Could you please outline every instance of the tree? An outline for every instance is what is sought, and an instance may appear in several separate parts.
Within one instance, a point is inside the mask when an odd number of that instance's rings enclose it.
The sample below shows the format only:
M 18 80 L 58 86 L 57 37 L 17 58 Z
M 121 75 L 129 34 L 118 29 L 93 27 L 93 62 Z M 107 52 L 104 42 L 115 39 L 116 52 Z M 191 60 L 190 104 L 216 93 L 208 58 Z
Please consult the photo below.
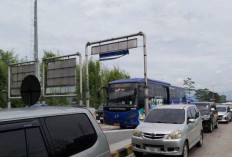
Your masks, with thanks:
M 13 53 L 15 52 L 11 51 L 4 51 L 0 49 L 0 107 L 3 108 L 7 106 L 7 102 L 8 84 L 8 65 L 11 63 L 17 63 L 18 61 L 18 56 Z M 21 103 L 17 101 L 19 100 L 14 100 L 12 101 L 13 105 L 17 105 L 17 103 Z
M 196 90 L 195 95 L 194 93 L 195 98 L 201 101 L 212 101 L 212 97 L 214 94 L 215 102 L 217 103 L 221 103 L 226 102 L 226 97 L 225 95 L 221 95 L 221 97 L 218 93 L 210 91 L 210 90 L 206 88 L 204 89 L 200 89 Z
M 195 82 L 191 80 L 193 79 L 189 78 L 185 79 L 187 80 L 182 80 L 185 82 L 183 83 L 185 90 L 186 88 L 186 92 L 190 98 L 190 96 L 191 92 L 195 90 L 195 87 L 194 86 Z

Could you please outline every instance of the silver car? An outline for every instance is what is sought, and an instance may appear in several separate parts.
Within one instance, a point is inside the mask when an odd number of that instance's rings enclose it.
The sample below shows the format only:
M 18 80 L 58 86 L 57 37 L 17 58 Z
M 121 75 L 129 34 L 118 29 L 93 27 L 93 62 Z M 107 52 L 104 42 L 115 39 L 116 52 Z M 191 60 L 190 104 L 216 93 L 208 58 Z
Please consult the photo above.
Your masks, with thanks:
M 231 122 L 231 113 L 230 109 L 228 105 L 218 105 L 216 106 L 218 113 L 218 122 L 227 122 L 225 123 Z
M 202 120 L 199 111 L 195 105 L 164 105 L 155 108 L 151 110 L 145 119 L 139 125 L 134 131 L 132 138 L 132 147 L 135 156 L 143 156 L 143 153 L 153 154 L 172 155 L 180 155 L 184 157 L 187 157 L 190 148 L 197 144 L 200 148 L 203 143 L 203 135 Z
M 70 156 L 75 157 L 110 157 L 110 149 L 106 138 L 90 111 L 81 108 L 71 107 L 29 107 L 31 108 L 11 109 L 4 109 L 0 111 L 0 157 L 21 156 L 35 156 L 46 157 L 50 156 L 61 157 L 66 157 Z

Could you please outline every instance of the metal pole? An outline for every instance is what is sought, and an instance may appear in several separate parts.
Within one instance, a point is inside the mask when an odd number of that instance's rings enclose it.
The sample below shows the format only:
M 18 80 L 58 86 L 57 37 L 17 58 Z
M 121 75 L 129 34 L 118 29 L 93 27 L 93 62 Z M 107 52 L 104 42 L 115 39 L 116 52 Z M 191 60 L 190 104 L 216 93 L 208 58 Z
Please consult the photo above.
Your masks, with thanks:
M 8 104 L 7 105 L 9 110 L 11 107 L 11 101 L 10 96 L 11 98 L 10 94 L 11 96 L 10 89 L 11 84 L 9 83 L 11 83 L 10 80 L 11 80 L 10 73 L 10 65 L 8 65 Z
M 45 96 L 44 98 L 45 94 L 45 63 L 43 60 L 42 65 L 43 70 L 42 74 L 43 72 L 42 80 L 43 78 L 43 82 L 42 89 L 43 87 L 42 94 L 42 104 L 45 104 Z
M 83 91 L 82 88 L 82 57 L 81 53 L 77 53 L 79 56 L 79 60 L 80 74 L 80 94 L 79 101 L 79 105 L 82 106 L 83 104 L 82 91 Z
M 146 37 L 145 33 L 141 32 L 140 33 L 143 37 L 143 43 L 144 59 L 144 79 L 145 85 L 144 89 L 145 105 L 145 115 L 146 117 L 149 111 L 148 100 L 148 86 L 147 71 L 147 59 L 146 44 Z
M 87 43 L 85 49 L 85 58 L 86 62 L 85 60 L 86 66 L 86 107 L 89 108 L 89 101 L 90 97 L 89 90 L 89 78 L 88 63 L 88 49 L 89 43 Z
M 38 78 L 39 78 L 39 74 L 38 71 L 39 73 L 38 66 L 39 68 L 38 61 L 38 35 L 37 20 L 37 0 L 35 0 L 34 5 L 34 60 L 37 61 L 35 65 L 35 74 L 37 77 Z

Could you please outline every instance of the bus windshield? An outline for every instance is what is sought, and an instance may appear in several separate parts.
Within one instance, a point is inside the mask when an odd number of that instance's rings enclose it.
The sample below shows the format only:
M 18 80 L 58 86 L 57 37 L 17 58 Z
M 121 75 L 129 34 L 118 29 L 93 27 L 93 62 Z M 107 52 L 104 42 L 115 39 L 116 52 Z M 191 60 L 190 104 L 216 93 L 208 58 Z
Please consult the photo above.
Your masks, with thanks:
M 136 104 L 137 86 L 137 84 L 135 83 L 125 83 L 121 84 L 111 84 L 109 88 L 109 100 L 108 105 L 111 106 L 125 106 L 123 105 L 130 106 L 135 106 Z

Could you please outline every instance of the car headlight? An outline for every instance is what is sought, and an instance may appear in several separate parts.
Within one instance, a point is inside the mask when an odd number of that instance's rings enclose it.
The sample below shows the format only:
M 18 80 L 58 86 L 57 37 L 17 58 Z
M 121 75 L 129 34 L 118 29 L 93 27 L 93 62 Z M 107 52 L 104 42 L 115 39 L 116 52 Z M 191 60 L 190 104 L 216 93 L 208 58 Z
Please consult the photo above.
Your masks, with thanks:
M 136 117 L 137 114 L 135 112 L 130 114 L 127 116 L 127 119 L 131 119 L 135 117 Z
M 210 115 L 205 115 L 201 118 L 204 119 L 209 119 L 210 117 Z
M 226 116 L 227 115 L 223 115 L 224 119 Z
M 176 130 L 178 131 L 173 132 L 166 137 L 166 139 L 178 139 L 182 137 L 183 131 L 181 130 Z
M 134 136 L 140 137 L 141 136 L 141 132 L 136 128 L 133 133 Z

